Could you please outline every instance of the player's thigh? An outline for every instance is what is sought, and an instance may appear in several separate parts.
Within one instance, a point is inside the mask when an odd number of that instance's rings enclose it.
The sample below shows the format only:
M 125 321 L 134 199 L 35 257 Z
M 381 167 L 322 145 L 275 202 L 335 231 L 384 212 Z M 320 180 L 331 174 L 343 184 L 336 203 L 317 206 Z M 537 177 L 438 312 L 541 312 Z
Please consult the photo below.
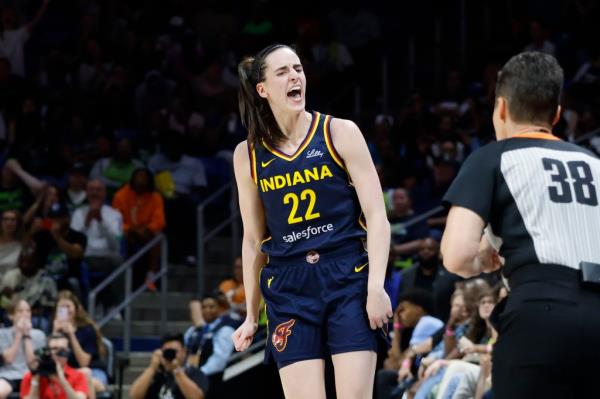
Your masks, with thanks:
M 4 379 L 0 378 L 0 399 L 6 398 L 12 391 L 12 387 L 10 383 Z
M 324 376 L 324 359 L 312 359 L 310 360 L 298 361 L 280 368 L 279 372 L 285 396 L 286 399 L 303 399 L 307 398 L 322 399 L 326 399 Z
M 372 399 L 375 370 L 377 358 L 376 352 L 370 351 L 355 351 L 353 352 L 340 353 L 332 356 L 335 374 L 337 398 L 341 399 Z

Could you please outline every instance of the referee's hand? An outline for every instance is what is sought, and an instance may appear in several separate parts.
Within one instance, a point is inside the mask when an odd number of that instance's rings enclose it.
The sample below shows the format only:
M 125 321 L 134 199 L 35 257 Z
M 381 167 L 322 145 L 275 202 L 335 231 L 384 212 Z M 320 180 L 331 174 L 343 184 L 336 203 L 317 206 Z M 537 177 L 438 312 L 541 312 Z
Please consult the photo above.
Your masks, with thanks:
M 369 289 L 367 299 L 367 303 L 366 308 L 371 329 L 381 328 L 385 326 L 393 316 L 390 299 L 383 287 L 379 287 L 381 288 Z
M 500 256 L 498 252 L 491 244 L 489 240 L 486 235 L 483 235 L 481 239 L 476 259 L 478 264 L 480 272 L 490 273 L 495 271 L 501 268 L 503 264 L 503 260 Z

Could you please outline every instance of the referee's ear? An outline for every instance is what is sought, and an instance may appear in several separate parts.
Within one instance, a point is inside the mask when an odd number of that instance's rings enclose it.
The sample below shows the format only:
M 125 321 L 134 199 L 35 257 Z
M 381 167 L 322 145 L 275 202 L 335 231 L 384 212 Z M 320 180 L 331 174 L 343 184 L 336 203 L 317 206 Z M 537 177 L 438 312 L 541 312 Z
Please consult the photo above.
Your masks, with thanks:
M 559 122 L 562 109 L 563 108 L 559 105 L 558 104 L 554 118 L 552 122 L 552 125 L 553 127 Z
M 507 100 L 503 97 L 499 96 L 496 100 L 496 105 L 499 119 L 503 122 L 506 123 L 507 119 L 508 109 Z

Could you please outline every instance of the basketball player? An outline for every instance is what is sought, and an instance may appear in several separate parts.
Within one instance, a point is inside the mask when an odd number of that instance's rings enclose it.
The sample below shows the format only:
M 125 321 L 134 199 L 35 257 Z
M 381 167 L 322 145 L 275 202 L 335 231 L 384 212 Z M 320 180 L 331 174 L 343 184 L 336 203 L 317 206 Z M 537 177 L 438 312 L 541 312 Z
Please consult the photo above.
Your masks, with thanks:
M 597 397 L 597 377 L 600 348 L 600 210 L 599 201 L 600 161 L 587 150 L 560 140 L 552 134 L 552 128 L 559 118 L 563 71 L 553 57 L 542 53 L 528 52 L 513 57 L 504 66 L 498 76 L 493 122 L 498 140 L 473 153 L 466 161 L 446 195 L 445 202 L 452 204 L 442 242 L 444 263 L 448 270 L 468 277 L 500 267 L 490 242 L 494 242 L 504 263 L 502 273 L 508 280 L 511 294 L 498 316 L 499 338 L 493 350 L 492 378 L 494 399 L 545 398 L 578 398 Z
M 324 375 L 324 358 L 331 355 L 335 371 L 336 389 L 339 398 L 371 398 L 376 360 L 377 338 L 393 313 L 383 286 L 390 241 L 390 229 L 386 217 L 380 184 L 363 136 L 353 122 L 305 110 L 306 80 L 300 60 L 293 49 L 284 45 L 272 45 L 259 52 L 255 57 L 246 59 L 238 66 L 241 85 L 239 96 L 241 117 L 249 133 L 248 140 L 238 145 L 233 156 L 244 230 L 242 256 L 247 305 L 247 319 L 233 335 L 236 350 L 243 350 L 248 347 L 257 328 L 258 307 L 261 289 L 266 303 L 269 335 L 265 358 L 277 361 L 286 398 L 325 398 Z M 367 236 L 368 256 L 362 241 Z

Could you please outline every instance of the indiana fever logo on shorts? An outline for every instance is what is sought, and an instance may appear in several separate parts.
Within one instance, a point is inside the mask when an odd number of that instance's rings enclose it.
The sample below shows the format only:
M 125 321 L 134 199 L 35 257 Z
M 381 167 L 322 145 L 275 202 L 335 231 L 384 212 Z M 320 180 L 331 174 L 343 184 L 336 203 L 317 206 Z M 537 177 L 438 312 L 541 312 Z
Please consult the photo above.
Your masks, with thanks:
M 295 319 L 290 319 L 289 321 L 279 324 L 275 329 L 272 335 L 272 343 L 275 348 L 279 353 L 286 349 L 288 338 L 292 333 L 291 327 L 295 324 Z

